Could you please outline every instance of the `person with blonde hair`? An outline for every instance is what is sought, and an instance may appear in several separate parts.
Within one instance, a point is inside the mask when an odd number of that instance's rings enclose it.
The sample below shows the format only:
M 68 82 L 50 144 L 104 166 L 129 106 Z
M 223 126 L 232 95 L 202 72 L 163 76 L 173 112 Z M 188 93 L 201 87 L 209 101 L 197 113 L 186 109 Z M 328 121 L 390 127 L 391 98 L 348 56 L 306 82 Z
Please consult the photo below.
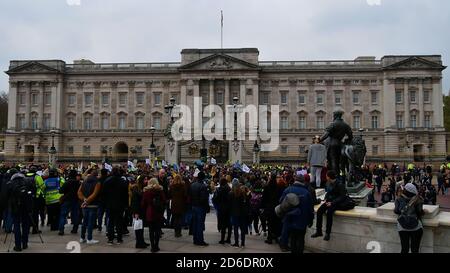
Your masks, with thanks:
M 164 221 L 164 216 L 165 206 L 167 199 L 162 187 L 156 178 L 152 178 L 144 189 L 144 192 L 141 206 L 145 213 L 145 219 L 149 225 L 149 231 L 151 247 L 151 252 L 157 252 L 160 250 L 159 245 L 159 240 L 161 235 L 161 231 L 162 225 Z

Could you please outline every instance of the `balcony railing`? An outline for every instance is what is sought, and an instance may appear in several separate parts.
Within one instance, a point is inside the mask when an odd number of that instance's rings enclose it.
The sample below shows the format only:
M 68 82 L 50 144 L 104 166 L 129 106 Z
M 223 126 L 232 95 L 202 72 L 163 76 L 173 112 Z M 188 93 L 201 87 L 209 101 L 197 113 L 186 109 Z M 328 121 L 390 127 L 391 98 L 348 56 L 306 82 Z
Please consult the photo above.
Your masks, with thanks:
M 70 72 L 85 71 L 137 71 L 141 70 L 146 71 L 146 70 L 165 69 L 175 69 L 179 67 L 181 63 L 177 62 L 167 62 L 163 63 L 112 63 L 90 64 L 66 64 L 66 70 Z
M 381 66 L 381 60 L 357 60 L 359 61 L 351 60 L 347 61 L 343 61 L 260 61 L 258 65 L 267 67 L 269 66 L 276 67 L 297 66 L 301 67 L 326 66 L 332 66 L 336 67 L 343 66 Z

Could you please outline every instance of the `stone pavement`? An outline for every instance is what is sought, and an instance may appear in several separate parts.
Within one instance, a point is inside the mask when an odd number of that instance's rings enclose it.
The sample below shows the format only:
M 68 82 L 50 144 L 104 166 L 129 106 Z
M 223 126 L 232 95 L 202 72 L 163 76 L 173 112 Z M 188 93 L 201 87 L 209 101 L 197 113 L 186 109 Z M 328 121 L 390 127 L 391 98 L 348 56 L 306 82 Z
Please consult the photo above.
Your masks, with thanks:
M 264 243 L 265 238 L 263 236 L 251 235 L 246 236 L 246 246 L 244 249 L 240 248 L 235 248 L 228 245 L 223 246 L 217 243 L 220 239 L 220 235 L 217 231 L 215 214 L 212 212 L 207 215 L 205 237 L 205 241 L 210 244 L 208 247 L 201 247 L 193 245 L 192 236 L 188 236 L 188 230 L 182 230 L 183 237 L 179 238 L 174 238 L 174 231 L 170 229 L 163 229 L 164 234 L 160 241 L 160 253 L 277 253 L 281 252 L 277 244 L 268 245 Z M 74 240 L 74 245 L 78 245 L 79 239 L 79 235 L 70 234 L 71 225 L 66 225 L 66 234 L 60 237 L 55 231 L 51 233 L 47 227 L 43 228 L 42 236 L 44 244 L 41 243 L 38 235 L 30 235 L 30 239 L 29 248 L 21 253 L 69 253 L 74 250 L 66 244 Z M 118 245 L 108 246 L 104 228 L 102 232 L 94 231 L 93 236 L 95 240 L 100 240 L 99 244 L 94 245 L 80 244 L 81 248 L 80 253 L 150 253 L 150 249 L 135 249 L 135 242 L 134 231 L 130 228 L 130 236 L 124 236 L 124 244 Z M 8 248 L 10 244 L 10 252 L 13 252 L 14 242 L 14 234 L 9 234 L 5 245 L 4 243 L 5 233 L 1 231 L 0 236 L 0 253 L 8 252 Z M 149 239 L 148 228 L 145 231 L 145 239 L 149 244 Z

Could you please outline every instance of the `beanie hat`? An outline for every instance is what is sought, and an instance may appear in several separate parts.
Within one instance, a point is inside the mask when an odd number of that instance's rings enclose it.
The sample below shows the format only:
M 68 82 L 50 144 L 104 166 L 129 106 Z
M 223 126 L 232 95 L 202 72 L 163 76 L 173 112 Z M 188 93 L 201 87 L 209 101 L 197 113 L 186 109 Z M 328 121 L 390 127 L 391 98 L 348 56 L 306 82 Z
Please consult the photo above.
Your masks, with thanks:
M 405 186 L 405 190 L 416 195 L 418 194 L 418 191 L 415 185 L 411 183 L 407 183 Z

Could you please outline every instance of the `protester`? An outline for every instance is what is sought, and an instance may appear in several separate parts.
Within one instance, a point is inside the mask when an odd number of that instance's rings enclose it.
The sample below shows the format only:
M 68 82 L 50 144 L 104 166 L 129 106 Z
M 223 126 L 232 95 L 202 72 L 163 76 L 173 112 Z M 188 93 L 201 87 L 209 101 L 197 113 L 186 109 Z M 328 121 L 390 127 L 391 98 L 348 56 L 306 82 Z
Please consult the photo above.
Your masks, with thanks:
M 18 252 L 28 248 L 28 240 L 33 202 L 33 197 L 35 193 L 35 188 L 32 181 L 25 179 L 24 175 L 16 170 L 11 171 L 12 176 L 7 186 L 7 194 L 8 204 L 13 220 L 15 243 L 14 251 Z
M 171 213 L 174 227 L 175 237 L 182 237 L 182 223 L 185 211 L 186 211 L 186 205 L 187 195 L 186 188 L 182 179 L 180 175 L 176 175 L 170 185 L 169 190 L 169 195 L 171 199 Z
M 245 248 L 245 236 L 247 232 L 248 224 L 247 222 L 249 213 L 249 199 L 245 192 L 244 186 L 240 184 L 238 179 L 234 178 L 232 182 L 232 188 L 230 197 L 231 211 L 231 220 L 233 228 L 234 236 L 234 244 L 231 246 Z M 241 243 L 239 246 L 239 230 L 240 234 Z
M 61 208 L 61 212 L 59 222 L 59 235 L 64 235 L 64 229 L 68 214 L 70 213 L 72 224 L 73 226 L 71 232 L 72 234 L 76 234 L 78 232 L 79 222 L 79 214 L 80 208 L 78 196 L 78 191 L 81 184 L 77 177 L 78 172 L 75 170 L 70 170 L 66 183 L 60 188 L 60 192 L 62 195 L 60 199 Z
M 129 200 L 128 191 L 128 182 L 122 178 L 121 172 L 119 168 L 115 167 L 112 169 L 112 173 L 109 178 L 105 180 L 103 187 L 102 195 L 104 202 L 105 208 L 108 213 L 109 217 L 107 228 L 108 245 L 114 244 L 114 239 L 117 238 L 117 244 L 123 243 L 122 236 L 123 236 L 124 214 L 125 209 L 128 205 Z M 117 234 L 115 237 L 115 231 Z
M 205 183 L 205 176 L 204 172 L 199 172 L 196 180 L 191 186 L 191 197 L 193 217 L 193 239 L 194 245 L 203 246 L 208 246 L 208 244 L 204 241 L 204 237 L 203 233 L 205 229 L 205 223 L 206 213 L 209 212 L 209 195 L 207 187 Z
M 100 170 L 100 177 L 98 180 L 101 186 L 101 189 L 99 193 L 97 198 L 98 202 L 98 208 L 97 223 L 96 225 L 99 232 L 103 231 L 102 230 L 103 224 L 103 219 L 105 215 L 105 220 L 104 225 L 107 226 L 108 221 L 109 217 L 108 213 L 106 211 L 104 202 L 104 198 L 103 189 L 104 183 L 108 177 L 108 170 L 104 168 Z
M 291 239 L 291 252 L 294 254 L 302 254 L 304 251 L 306 228 L 312 226 L 314 218 L 314 203 L 310 191 L 304 182 L 304 176 L 298 173 L 295 177 L 295 182 L 284 191 L 280 199 L 280 203 L 283 201 L 287 194 L 292 193 L 296 194 L 299 199 L 299 204 L 288 212 L 283 218 L 283 227 L 287 232 Z M 284 245 L 286 248 L 288 243 L 287 241 L 289 237 L 285 238 L 282 237 L 280 244 Z
M 98 202 L 97 197 L 101 187 L 101 184 L 99 183 L 97 178 L 98 172 L 96 169 L 92 169 L 89 175 L 83 182 L 78 191 L 78 197 L 82 202 L 81 206 L 83 214 L 83 220 L 81 234 L 80 239 L 80 243 L 96 244 L 100 241 L 93 239 L 93 232 L 94 224 L 97 218 Z M 87 242 L 86 239 L 86 231 L 87 233 Z
M 37 174 L 37 166 L 31 166 L 29 171 L 26 175 L 27 179 L 30 179 L 34 185 L 35 190 L 36 188 L 36 193 L 34 196 L 32 212 L 32 234 L 36 234 L 40 232 L 39 227 L 39 215 L 41 218 L 42 226 L 44 225 L 45 217 L 45 207 L 44 188 L 45 186 L 44 181 L 41 176 Z
M 220 186 L 216 191 L 215 199 L 214 202 L 217 207 L 218 225 L 221 235 L 221 239 L 218 244 L 231 244 L 231 232 L 232 228 L 230 218 L 231 220 L 231 199 L 230 192 L 231 190 L 226 179 L 227 178 L 221 178 L 220 182 Z M 225 236 L 227 233 L 227 238 L 225 241 Z
M 145 218 L 148 223 L 149 227 L 149 232 L 151 247 L 151 252 L 160 252 L 159 243 L 161 234 L 161 230 L 164 219 L 163 213 L 164 213 L 166 201 L 166 197 L 164 193 L 163 188 L 158 182 L 157 178 L 151 178 L 149 183 L 144 189 L 144 193 L 141 206 L 145 212 Z
M 327 151 L 324 145 L 320 143 L 320 137 L 316 136 L 313 140 L 313 144 L 309 146 L 307 161 L 310 167 L 311 173 L 311 181 L 313 185 L 317 188 L 321 188 L 321 175 L 322 169 L 325 165 L 327 155 Z
M 420 244 L 423 233 L 423 226 L 421 218 L 424 214 L 423 207 L 423 200 L 418 194 L 417 188 L 411 183 L 407 183 L 403 192 L 399 198 L 395 202 L 395 207 L 394 212 L 399 216 L 397 222 L 397 230 L 398 228 L 401 244 L 401 253 L 407 253 L 411 250 L 412 253 L 418 253 L 420 248 Z
M 326 232 L 324 238 L 325 241 L 329 241 L 332 229 L 333 217 L 334 213 L 339 207 L 339 206 L 344 200 L 347 194 L 345 186 L 343 183 L 337 181 L 337 175 L 333 170 L 329 170 L 327 174 L 327 190 L 325 198 L 325 202 L 320 206 L 317 212 L 316 232 L 312 236 L 312 238 L 323 237 L 322 228 L 323 215 L 325 212 L 327 217 Z

